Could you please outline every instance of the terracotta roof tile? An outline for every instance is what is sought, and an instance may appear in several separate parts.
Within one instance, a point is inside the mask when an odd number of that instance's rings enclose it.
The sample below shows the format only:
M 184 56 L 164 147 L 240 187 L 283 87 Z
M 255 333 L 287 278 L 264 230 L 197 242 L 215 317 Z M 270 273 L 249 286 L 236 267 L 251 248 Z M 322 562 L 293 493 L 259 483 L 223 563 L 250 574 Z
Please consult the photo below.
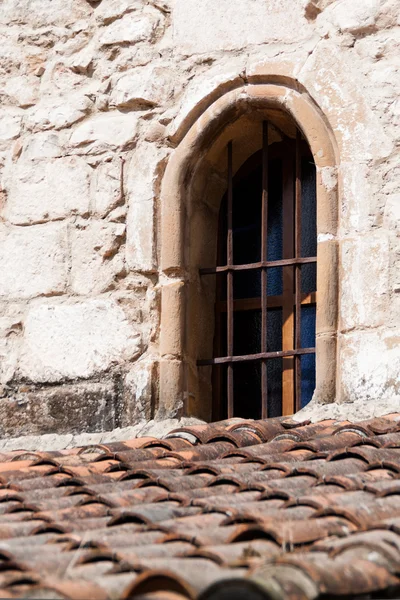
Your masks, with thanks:
M 144 600 L 225 599 L 240 593 L 248 599 L 311 600 L 321 597 L 400 597 L 400 414 L 393 414 L 356 423 L 327 421 L 297 423 L 289 417 L 257 421 L 238 419 L 177 429 L 163 439 L 143 438 L 58 452 L 9 452 L 0 454 L 0 598 L 34 597 L 106 600 L 135 598 Z

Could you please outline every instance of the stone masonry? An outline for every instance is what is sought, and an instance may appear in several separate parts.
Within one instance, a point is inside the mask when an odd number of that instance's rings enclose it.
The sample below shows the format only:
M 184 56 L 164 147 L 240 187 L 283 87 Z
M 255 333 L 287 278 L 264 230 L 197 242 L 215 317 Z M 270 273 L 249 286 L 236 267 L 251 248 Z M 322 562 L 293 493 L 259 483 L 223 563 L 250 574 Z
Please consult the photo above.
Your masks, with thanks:
M 172 418 L 182 416 L 182 403 L 177 402 L 167 415 L 158 409 L 158 388 L 160 365 L 159 337 L 162 275 L 159 270 L 160 190 L 166 166 L 177 145 L 177 133 L 194 110 L 200 115 L 208 100 L 245 83 L 261 69 L 273 77 L 295 79 L 318 104 L 334 133 L 339 151 L 339 305 L 337 402 L 366 404 L 398 407 L 400 400 L 400 0 L 180 0 L 1 0 L 0 13 L 0 437 L 49 433 L 74 434 L 128 427 L 161 415 Z

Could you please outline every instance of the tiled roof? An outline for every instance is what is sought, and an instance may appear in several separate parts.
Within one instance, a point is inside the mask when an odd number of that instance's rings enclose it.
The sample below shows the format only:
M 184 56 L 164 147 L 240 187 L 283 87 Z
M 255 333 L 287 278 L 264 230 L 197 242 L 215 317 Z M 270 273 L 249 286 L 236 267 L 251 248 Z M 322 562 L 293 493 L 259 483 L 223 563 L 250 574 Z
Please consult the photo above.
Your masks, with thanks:
M 312 600 L 317 598 L 400 597 L 400 413 L 357 423 L 326 421 L 315 424 L 294 422 L 290 417 L 251 422 L 237 419 L 175 430 L 164 439 L 144 438 L 59 452 L 14 452 L 0 455 L 0 598 L 15 597 L 100 600 L 135 597 L 141 600 L 226 599 Z

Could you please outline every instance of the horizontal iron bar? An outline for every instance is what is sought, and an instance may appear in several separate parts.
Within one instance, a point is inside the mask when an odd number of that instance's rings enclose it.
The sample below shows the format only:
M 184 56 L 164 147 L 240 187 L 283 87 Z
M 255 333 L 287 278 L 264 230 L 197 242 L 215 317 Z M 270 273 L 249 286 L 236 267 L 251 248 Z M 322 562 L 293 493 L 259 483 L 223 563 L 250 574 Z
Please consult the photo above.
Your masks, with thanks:
M 315 348 L 300 348 L 302 349 L 271 352 L 261 353 L 241 356 L 221 357 L 197 361 L 197 366 L 207 366 L 219 364 L 228 364 L 240 362 L 245 362 L 278 358 L 306 355 L 315 353 Z
M 199 271 L 201 275 L 206 275 L 234 271 L 255 270 L 253 269 L 269 268 L 314 263 L 318 262 L 316 257 L 305 257 L 303 258 L 298 258 L 284 259 L 273 261 L 263 261 L 256 263 L 237 265 L 227 265 L 208 268 L 201 268 Z
M 239 312 L 249 310 L 257 310 L 261 308 L 261 299 L 259 296 L 254 298 L 245 298 L 234 300 L 234 311 Z M 268 308 L 282 308 L 284 301 L 284 295 L 275 295 L 273 296 L 267 296 L 267 304 Z M 317 300 L 317 292 L 312 292 L 308 294 L 302 293 L 301 306 L 316 304 Z M 227 301 L 223 301 L 216 304 L 216 310 L 223 313 L 227 311 Z M 295 303 L 295 298 L 293 294 L 293 306 Z

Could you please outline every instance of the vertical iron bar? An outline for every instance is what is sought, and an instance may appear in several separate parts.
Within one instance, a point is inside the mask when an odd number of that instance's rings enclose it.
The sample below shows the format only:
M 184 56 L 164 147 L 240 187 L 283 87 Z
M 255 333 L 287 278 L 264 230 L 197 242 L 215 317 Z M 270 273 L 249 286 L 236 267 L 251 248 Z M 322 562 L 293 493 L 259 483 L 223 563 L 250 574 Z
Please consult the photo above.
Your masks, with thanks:
M 301 133 L 297 128 L 296 141 L 296 173 L 295 196 L 295 258 L 301 258 L 301 206 L 302 196 L 301 173 Z M 295 265 L 295 333 L 294 348 L 298 350 L 301 346 L 301 265 Z M 298 354 L 295 358 L 295 410 L 298 411 L 301 407 L 301 358 Z
M 233 157 L 232 140 L 228 145 L 228 190 L 227 221 L 228 228 L 227 237 L 227 265 L 233 265 Z M 228 269 L 227 278 L 227 352 L 228 356 L 233 356 L 234 349 L 233 345 L 234 333 L 233 298 L 233 272 Z M 234 399 L 233 376 L 233 366 L 231 362 L 228 366 L 227 375 L 228 418 L 234 417 Z
M 282 163 L 283 191 L 283 259 L 294 257 L 294 202 L 295 174 L 293 169 L 295 158 L 295 152 L 290 151 L 286 151 Z M 294 301 L 294 291 L 295 271 L 292 266 L 282 267 L 283 276 L 282 317 L 282 351 L 291 350 L 294 348 L 294 326 L 295 320 Z M 295 366 L 295 362 L 293 357 L 282 358 L 282 416 L 294 414 L 295 410 L 295 380 L 294 376 Z
M 262 212 L 261 225 L 262 229 L 261 234 L 261 261 L 267 261 L 267 237 L 268 215 L 268 122 L 263 120 L 263 138 L 262 161 Z M 261 272 L 261 353 L 267 352 L 267 269 L 262 267 Z M 268 397 L 267 388 L 268 384 L 267 369 L 267 364 L 266 360 L 262 360 L 261 365 L 261 387 L 262 403 L 261 418 L 265 420 L 268 416 Z

